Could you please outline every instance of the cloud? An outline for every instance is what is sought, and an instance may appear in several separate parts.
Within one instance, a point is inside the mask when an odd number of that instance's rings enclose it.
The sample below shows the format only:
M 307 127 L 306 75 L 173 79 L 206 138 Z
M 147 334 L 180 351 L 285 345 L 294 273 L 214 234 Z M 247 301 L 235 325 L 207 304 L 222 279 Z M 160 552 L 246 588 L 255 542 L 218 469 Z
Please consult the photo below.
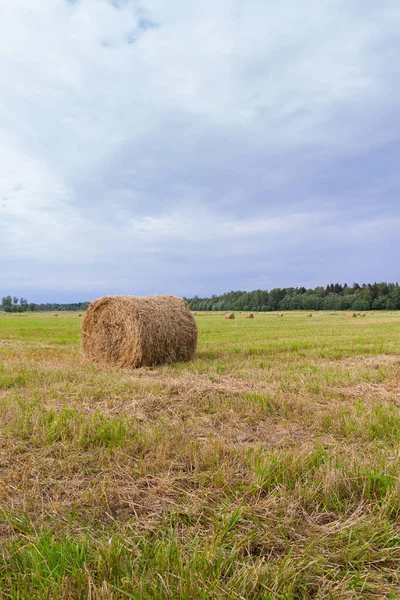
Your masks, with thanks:
M 331 280 L 396 278 L 395 260 L 382 261 L 386 242 L 398 243 L 397 163 L 399 130 L 396 91 L 399 81 L 396 64 L 400 10 L 395 0 L 381 3 L 314 0 L 303 6 L 293 0 L 276 2 L 223 0 L 198 3 L 120 0 L 33 1 L 17 0 L 3 9 L 0 24 L 0 234 L 3 244 L 0 284 L 5 293 L 30 294 L 38 298 L 83 294 L 89 298 L 99 293 L 171 291 L 187 295 L 217 292 L 227 288 L 324 283 Z

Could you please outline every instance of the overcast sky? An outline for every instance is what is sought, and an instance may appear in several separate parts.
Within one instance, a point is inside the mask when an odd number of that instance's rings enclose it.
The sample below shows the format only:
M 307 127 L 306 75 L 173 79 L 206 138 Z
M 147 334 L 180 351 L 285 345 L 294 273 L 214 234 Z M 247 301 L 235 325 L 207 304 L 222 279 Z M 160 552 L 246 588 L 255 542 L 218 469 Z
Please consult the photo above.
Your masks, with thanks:
M 400 86 L 399 59 L 400 3 L 396 0 L 200 0 L 142 0 L 0 0 L 0 293 L 27 297 L 31 301 L 92 299 L 105 293 L 204 295 L 232 290 L 290 286 L 399 280 L 400 226 Z

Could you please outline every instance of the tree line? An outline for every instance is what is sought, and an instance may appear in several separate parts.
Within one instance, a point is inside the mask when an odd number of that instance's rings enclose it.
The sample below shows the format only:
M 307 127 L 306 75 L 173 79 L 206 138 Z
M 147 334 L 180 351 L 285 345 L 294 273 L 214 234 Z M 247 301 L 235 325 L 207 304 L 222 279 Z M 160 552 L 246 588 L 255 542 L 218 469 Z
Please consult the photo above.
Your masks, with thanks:
M 241 291 L 233 291 L 220 295 L 214 295 L 209 298 L 201 298 L 197 296 L 190 298 L 185 298 L 189 304 L 190 309 L 194 311 L 263 311 L 312 310 L 351 310 L 355 311 L 382 310 L 400 310 L 400 287 L 398 283 L 384 283 L 362 284 L 355 283 L 351 286 L 336 283 L 309 289 L 303 287 L 275 288 L 269 291 L 260 289 L 249 292 Z M 5 295 L 2 299 L 1 309 L 7 312 L 46 311 L 86 311 L 90 302 L 66 303 L 30 303 L 24 298 L 20 298 Z
M 42 312 L 47 311 L 86 311 L 89 305 L 89 302 L 68 303 L 62 304 L 64 303 L 28 303 L 27 299 L 9 295 L 2 297 L 0 310 L 1 309 L 6 312 L 10 312 L 21 313 L 29 311 L 33 312 L 34 311 Z
M 196 296 L 192 298 L 186 298 L 192 311 L 265 311 L 310 310 L 351 310 L 355 311 L 382 310 L 400 310 L 400 287 L 398 283 L 383 283 L 361 284 L 355 283 L 351 286 L 336 283 L 309 289 L 303 287 L 275 288 L 269 291 L 260 289 L 249 292 L 241 291 L 234 291 L 218 296 L 214 295 L 209 298 L 200 298 Z

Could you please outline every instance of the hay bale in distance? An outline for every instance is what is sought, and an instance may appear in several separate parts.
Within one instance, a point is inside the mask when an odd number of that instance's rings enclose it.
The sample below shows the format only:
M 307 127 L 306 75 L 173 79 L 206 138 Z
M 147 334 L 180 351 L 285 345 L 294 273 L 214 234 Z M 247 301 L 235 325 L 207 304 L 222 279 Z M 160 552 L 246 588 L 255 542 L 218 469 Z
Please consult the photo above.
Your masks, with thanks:
M 250 319 L 254 319 L 254 314 L 252 313 L 248 313 L 250 314 L 247 314 L 245 318 Z
M 149 366 L 192 359 L 196 350 L 198 333 L 195 320 L 186 302 L 178 297 L 168 295 L 142 297 L 128 296 L 105 296 L 90 304 L 82 324 L 82 346 L 84 357 L 88 360 L 97 364 L 118 367 L 134 367 Z
M 235 319 L 235 317 L 234 313 L 229 313 L 227 314 L 226 314 L 224 318 L 227 319 L 231 320 L 234 319 Z

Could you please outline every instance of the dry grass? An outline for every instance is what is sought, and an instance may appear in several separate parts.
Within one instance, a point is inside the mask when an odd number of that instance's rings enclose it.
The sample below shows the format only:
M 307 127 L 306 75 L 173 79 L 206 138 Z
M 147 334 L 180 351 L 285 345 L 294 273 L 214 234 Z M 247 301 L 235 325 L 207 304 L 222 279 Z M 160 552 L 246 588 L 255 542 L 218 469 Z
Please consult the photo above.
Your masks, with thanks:
M 304 320 L 304 314 L 289 313 L 278 321 L 270 313 L 248 321 L 243 314 L 229 325 L 217 315 L 199 315 L 199 344 L 197 360 L 151 368 L 106 370 L 83 363 L 79 347 L 81 319 L 60 312 L 58 320 L 41 314 L 19 320 L 5 316 L 0 326 L 0 396 L 0 534 L 2 545 L 0 560 L 0 598 L 197 598 L 312 599 L 400 598 L 400 315 L 373 315 L 349 321 L 329 312 Z

